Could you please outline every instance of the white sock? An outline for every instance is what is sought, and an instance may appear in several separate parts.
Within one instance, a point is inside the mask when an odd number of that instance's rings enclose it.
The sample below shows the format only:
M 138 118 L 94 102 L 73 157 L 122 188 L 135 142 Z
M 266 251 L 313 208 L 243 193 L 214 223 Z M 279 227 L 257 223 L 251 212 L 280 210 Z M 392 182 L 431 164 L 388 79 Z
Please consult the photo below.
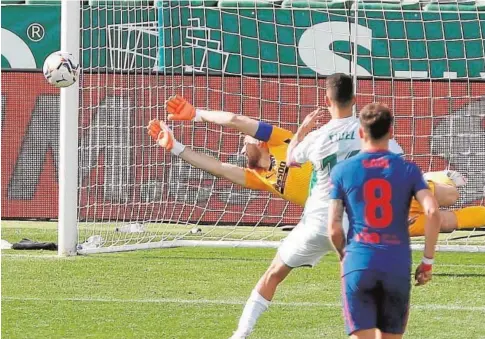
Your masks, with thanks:
M 456 187 L 461 187 L 466 185 L 467 181 L 467 179 L 460 173 L 456 171 L 450 170 L 445 170 L 444 172 L 454 183 Z
M 255 290 L 253 290 L 245 306 L 242 314 L 239 321 L 238 328 L 235 334 L 242 336 L 248 336 L 252 331 L 258 319 L 261 315 L 269 306 L 271 302 L 267 300 L 263 297 Z
M 182 144 L 176 140 L 174 140 L 173 147 L 171 150 L 171 153 L 177 156 L 181 156 L 179 155 L 184 151 L 186 146 Z
M 195 114 L 195 118 L 194 116 L 193 121 L 198 122 L 203 122 L 202 116 L 201 116 L 204 112 L 208 112 L 206 110 L 198 109 L 196 109 Z

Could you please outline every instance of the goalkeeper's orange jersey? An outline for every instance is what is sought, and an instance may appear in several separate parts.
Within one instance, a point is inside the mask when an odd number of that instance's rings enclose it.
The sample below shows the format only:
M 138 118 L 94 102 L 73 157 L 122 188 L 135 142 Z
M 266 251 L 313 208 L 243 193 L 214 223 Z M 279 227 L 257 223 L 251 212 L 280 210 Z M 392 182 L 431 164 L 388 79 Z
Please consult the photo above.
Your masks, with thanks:
M 295 167 L 291 168 L 287 166 L 286 161 L 287 151 L 288 145 L 293 135 L 290 131 L 274 126 L 270 138 L 266 143 L 271 157 L 271 167 L 269 170 L 259 169 L 245 169 L 246 188 L 269 191 L 285 199 L 303 207 L 308 196 L 310 178 L 312 170 L 312 166 L 310 162 L 305 163 L 299 168 Z

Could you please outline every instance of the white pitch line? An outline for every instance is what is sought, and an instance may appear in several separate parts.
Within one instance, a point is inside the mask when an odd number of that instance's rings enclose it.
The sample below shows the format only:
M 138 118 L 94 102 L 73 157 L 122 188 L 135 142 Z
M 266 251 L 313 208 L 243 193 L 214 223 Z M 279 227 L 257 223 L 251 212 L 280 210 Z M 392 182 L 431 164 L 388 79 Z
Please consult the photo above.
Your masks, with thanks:
M 75 257 L 61 257 L 57 255 L 51 254 L 42 255 L 38 255 L 32 254 L 33 255 L 25 254 L 12 254 L 2 253 L 0 256 L 0 257 L 19 258 L 24 258 L 43 259 L 71 259 Z
M 61 302 L 69 301 L 76 302 L 109 303 L 136 303 L 175 304 L 216 305 L 244 305 L 246 301 L 228 300 L 194 299 L 178 299 L 174 298 L 152 299 L 127 299 L 105 298 L 46 298 L 24 297 L 14 297 L 2 296 L 2 301 L 38 301 Z M 425 305 L 412 305 L 411 307 L 415 309 L 430 310 L 472 311 L 478 311 L 485 312 L 485 306 L 467 306 L 451 305 L 427 304 Z M 278 301 L 271 303 L 274 305 L 294 307 L 309 307 L 332 308 L 341 308 L 341 304 L 337 303 L 300 302 L 279 302 Z
M 432 265 L 435 267 L 460 267 L 477 268 L 485 268 L 485 264 L 442 264 L 436 263 Z M 418 262 L 413 265 L 417 265 L 421 263 L 420 262 Z
M 46 259 L 73 260 L 77 258 L 88 258 L 83 256 L 78 256 L 60 257 L 57 255 L 39 255 L 17 254 L 6 253 L 0 255 L 0 257 L 14 258 L 25 259 Z M 451 267 L 474 268 L 485 268 L 485 264 L 440 264 L 439 262 L 432 265 L 435 267 Z M 324 260 L 317 265 L 336 265 L 336 262 L 330 262 Z M 232 258 L 236 261 L 241 261 L 246 262 L 246 259 L 238 258 Z M 264 259 L 264 258 L 257 261 L 265 261 L 270 262 L 270 259 Z M 419 262 L 415 262 L 417 263 L 413 263 L 413 267 L 421 263 Z M 186 260 L 192 259 L 196 260 L 199 259 L 194 257 Z M 162 257 L 165 259 L 170 259 L 170 257 Z M 214 260 L 220 259 L 215 257 Z M 202 258 L 205 260 L 208 258 Z M 225 257 L 224 259 L 229 259 Z M 92 256 L 89 258 L 93 258 Z

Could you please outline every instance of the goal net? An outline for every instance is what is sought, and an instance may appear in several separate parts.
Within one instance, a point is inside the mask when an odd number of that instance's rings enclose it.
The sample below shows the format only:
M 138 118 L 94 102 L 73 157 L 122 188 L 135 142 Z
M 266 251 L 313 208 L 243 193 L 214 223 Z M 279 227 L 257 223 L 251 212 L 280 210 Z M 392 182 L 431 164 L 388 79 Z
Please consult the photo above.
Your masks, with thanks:
M 239 0 L 187 1 L 157 1 L 154 5 L 145 1 L 92 1 L 81 9 L 81 62 L 83 73 L 80 79 L 78 213 L 78 252 L 84 253 L 192 245 L 276 247 L 287 234 L 282 226 L 295 225 L 300 219 L 302 208 L 266 192 L 245 189 L 193 167 L 155 145 L 146 133 L 146 126 L 151 118 L 166 119 L 165 102 L 173 94 L 182 95 L 199 108 L 229 111 L 262 120 L 294 132 L 306 114 L 325 103 L 325 77 L 338 71 L 356 76 L 357 110 L 373 100 L 388 103 L 395 115 L 395 137 L 405 150 L 406 157 L 418 163 L 424 171 L 455 169 L 468 177 L 468 183 L 461 191 L 456 208 L 468 205 L 484 205 L 485 165 L 485 62 L 484 55 L 485 11 L 476 3 L 425 4 L 410 2 L 349 3 L 340 1 L 287 0 L 283 1 Z M 238 131 L 212 124 L 185 122 L 171 125 L 177 139 L 197 152 L 202 152 L 229 163 L 245 166 L 245 158 L 240 153 L 243 137 Z M 442 235 L 439 242 L 443 249 L 485 250 L 485 229 L 477 229 Z M 424 240 L 417 238 L 412 243 L 418 247 Z

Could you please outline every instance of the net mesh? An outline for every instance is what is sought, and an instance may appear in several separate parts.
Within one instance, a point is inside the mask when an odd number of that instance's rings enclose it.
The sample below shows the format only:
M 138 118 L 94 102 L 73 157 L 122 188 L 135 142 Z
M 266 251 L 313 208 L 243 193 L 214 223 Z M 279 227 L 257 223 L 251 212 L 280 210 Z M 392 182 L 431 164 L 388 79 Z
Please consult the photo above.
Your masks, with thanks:
M 435 9 L 407 8 L 401 3 L 348 6 L 343 3 L 330 2 L 323 8 L 300 8 L 303 1 L 285 1 L 282 8 L 262 7 L 256 2 L 243 8 L 240 1 L 219 1 L 219 8 L 174 2 L 158 2 L 158 7 L 139 5 L 135 7 L 97 6 L 83 8 L 81 37 L 83 74 L 81 78 L 79 169 L 79 242 L 86 248 L 168 243 L 173 240 L 256 241 L 278 241 L 286 235 L 279 226 L 296 225 L 303 209 L 266 192 L 248 190 L 212 176 L 187 164 L 154 145 L 146 133 L 146 125 L 152 118 L 165 119 L 164 102 L 172 94 L 181 94 L 199 108 L 239 113 L 294 131 L 308 112 L 325 103 L 325 75 L 340 72 L 357 74 L 357 110 L 374 100 L 387 103 L 396 115 L 395 135 L 408 157 L 426 171 L 453 168 L 466 175 L 469 181 L 455 207 L 484 204 L 485 166 L 485 83 L 480 81 L 484 73 L 484 13 L 475 5 L 462 14 L 458 4 L 452 9 L 437 5 Z M 244 166 L 245 158 L 239 154 L 243 138 L 237 131 L 215 125 L 188 122 L 172 124 L 175 138 L 196 151 L 206 153 L 222 161 Z M 441 244 L 485 245 L 483 231 L 477 230 L 442 236 Z

